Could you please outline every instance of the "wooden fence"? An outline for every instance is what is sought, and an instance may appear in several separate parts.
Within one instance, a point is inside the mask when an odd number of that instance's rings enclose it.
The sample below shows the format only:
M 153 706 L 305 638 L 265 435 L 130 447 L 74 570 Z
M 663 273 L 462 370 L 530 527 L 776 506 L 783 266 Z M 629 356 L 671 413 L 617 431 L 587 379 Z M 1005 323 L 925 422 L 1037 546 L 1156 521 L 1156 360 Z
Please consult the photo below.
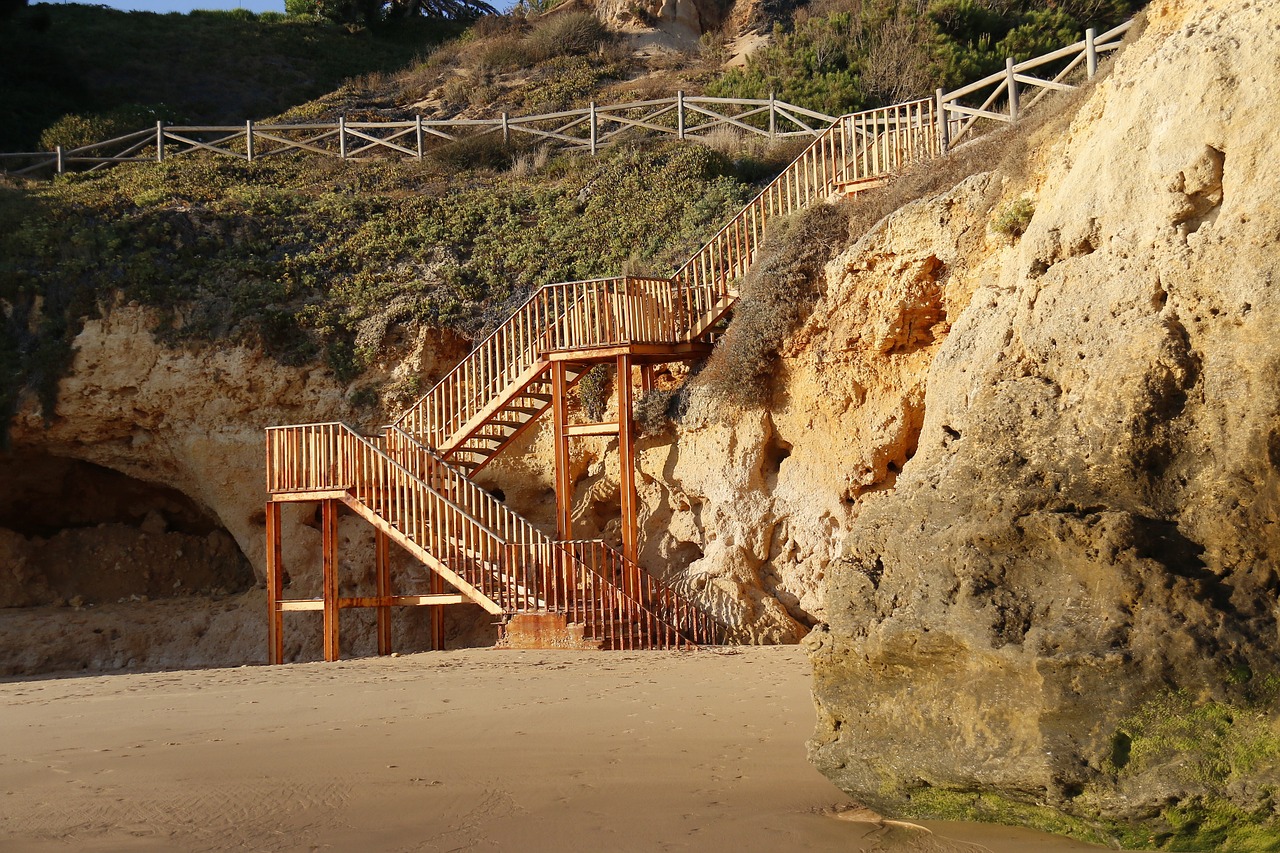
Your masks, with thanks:
M 488 136 L 511 146 L 529 142 L 555 149 L 594 154 L 630 134 L 656 133 L 705 142 L 714 133 L 726 131 L 775 139 L 817 136 L 833 121 L 834 117 L 775 99 L 741 99 L 686 96 L 682 91 L 674 97 L 601 106 L 594 103 L 585 108 L 530 116 L 512 116 L 505 112 L 494 118 L 433 120 L 418 116 L 406 121 L 346 121 L 301 123 L 185 126 L 160 123 L 151 128 L 80 147 L 43 152 L 0 154 L 8 174 L 59 173 L 77 168 L 98 169 L 124 162 L 160 162 L 176 156 L 205 153 L 253 161 L 289 153 L 306 153 L 350 160 L 392 157 L 423 159 L 435 145 Z
M 583 108 L 530 116 L 501 115 L 485 119 L 424 119 L 420 116 L 404 121 L 349 121 L 273 124 L 182 126 L 164 124 L 83 146 L 46 152 L 0 153 L 5 173 L 14 175 L 57 174 L 74 169 L 94 170 L 129 162 L 160 162 L 176 156 L 204 153 L 252 160 L 292 153 L 307 153 L 352 161 L 382 157 L 422 158 L 436 145 L 476 137 L 500 137 L 506 145 L 531 141 L 554 149 L 593 154 L 631 133 L 659 133 L 703 142 L 722 129 L 774 139 L 821 136 L 837 118 L 776 99 L 742 99 L 687 96 L 681 92 L 674 97 Z M 937 151 L 944 152 L 970 135 L 981 120 L 1009 123 L 1051 91 L 1074 89 L 1071 79 L 1095 77 L 1100 56 L 1117 49 L 1132 22 L 1126 22 L 1099 35 L 1091 27 L 1080 42 L 1019 63 L 1008 57 L 1004 70 L 952 91 L 936 90 L 930 110 L 937 127 Z M 887 111 L 915 108 L 919 101 L 883 108 Z M 867 173 L 883 173 L 878 164 L 866 163 Z M 845 130 L 846 145 L 858 131 L 851 126 Z
M 1066 91 L 1076 88 L 1069 80 L 1080 78 L 1082 65 L 1084 79 L 1091 79 L 1096 75 L 1100 56 L 1119 48 L 1133 21 L 1128 21 L 1099 35 L 1094 28 L 1087 29 L 1083 40 L 1043 55 L 1019 63 L 1008 57 L 1004 70 L 949 92 L 940 89 L 935 92 L 941 147 L 944 152 L 967 137 L 979 121 L 984 119 L 1001 123 L 1015 123 L 1022 113 L 1052 91 Z M 961 103 L 962 99 L 972 100 L 983 97 L 976 107 Z M 1042 76 L 1032 76 L 1031 70 L 1037 70 Z M 1026 100 L 1032 89 L 1040 90 Z

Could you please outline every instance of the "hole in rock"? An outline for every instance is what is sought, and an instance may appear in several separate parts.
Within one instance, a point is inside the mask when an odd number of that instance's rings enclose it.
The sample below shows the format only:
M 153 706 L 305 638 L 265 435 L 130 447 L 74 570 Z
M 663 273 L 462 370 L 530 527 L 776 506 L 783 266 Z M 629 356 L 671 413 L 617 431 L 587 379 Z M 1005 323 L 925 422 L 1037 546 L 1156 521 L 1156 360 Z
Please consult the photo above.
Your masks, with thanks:
M 253 570 L 236 543 L 218 520 L 181 492 L 83 461 L 35 453 L 0 454 L 0 481 L 7 485 L 0 493 L 0 561 L 11 569 L 0 577 L 0 607 L 19 607 L 72 602 L 97 603 L 243 591 L 255 584 Z
M 778 437 L 775 432 L 766 449 L 765 458 L 768 474 L 777 475 L 782 465 L 790 456 L 793 448 L 792 444 Z

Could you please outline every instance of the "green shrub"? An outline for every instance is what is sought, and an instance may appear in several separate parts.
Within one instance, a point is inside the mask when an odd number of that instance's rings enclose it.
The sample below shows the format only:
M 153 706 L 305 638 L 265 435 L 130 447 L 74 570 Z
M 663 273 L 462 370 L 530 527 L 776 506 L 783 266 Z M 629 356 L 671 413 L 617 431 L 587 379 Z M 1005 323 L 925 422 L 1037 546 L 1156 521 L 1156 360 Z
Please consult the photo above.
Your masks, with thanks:
M 41 133 L 39 143 L 42 150 L 53 150 L 59 145 L 66 149 L 81 147 L 152 127 L 159 120 L 174 122 L 177 118 L 170 109 L 163 105 L 148 106 L 129 104 L 102 113 L 90 114 L 68 114 L 59 119 Z
M 771 92 L 784 100 L 833 115 L 928 96 L 936 87 L 953 88 L 1004 68 L 1005 58 L 1026 59 L 1079 40 L 1088 26 L 1103 28 L 1125 21 L 1144 4 L 1138 0 L 1102 0 L 1092 3 L 1038 0 L 1022 3 L 992 3 L 973 0 L 935 0 L 910 4 L 890 0 L 826 0 L 797 9 L 789 26 L 776 25 L 772 44 L 752 54 L 745 67 L 730 69 L 707 87 L 708 95 L 767 98 Z
M 634 415 L 641 437 L 655 437 L 662 434 L 675 420 L 675 411 L 680 398 L 678 389 L 663 390 L 652 389 L 637 400 L 634 409 Z
M 463 137 L 454 141 L 436 145 L 429 149 L 429 155 L 432 160 L 453 171 L 486 169 L 491 170 L 502 170 L 510 167 L 517 152 L 511 145 L 505 143 L 499 133 L 489 133 Z
M 992 230 L 1011 239 L 1015 239 L 1021 236 L 1026 230 L 1035 212 L 1035 202 L 1028 198 L 1023 197 L 1017 199 L 999 211 L 993 220 L 991 226 Z

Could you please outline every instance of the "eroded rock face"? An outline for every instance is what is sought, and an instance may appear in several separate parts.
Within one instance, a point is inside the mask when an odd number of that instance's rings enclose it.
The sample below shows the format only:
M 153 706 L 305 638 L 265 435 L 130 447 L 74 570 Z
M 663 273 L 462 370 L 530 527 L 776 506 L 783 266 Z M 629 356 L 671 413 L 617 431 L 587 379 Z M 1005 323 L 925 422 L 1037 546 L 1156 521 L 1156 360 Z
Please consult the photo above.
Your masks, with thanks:
M 238 664 L 265 661 L 265 611 L 261 592 L 245 591 L 262 580 L 265 569 L 265 427 L 342 419 L 357 425 L 378 415 L 351 408 L 346 388 L 326 369 L 286 367 L 250 347 L 169 348 L 151 336 L 155 319 L 148 310 L 119 304 L 86 325 L 76 340 L 76 360 L 60 387 L 57 415 L 48 423 L 34 406 L 22 410 L 12 426 L 13 451 L 0 459 L 7 489 L 0 501 L 0 609 L 0 647 L 0 673 L 29 673 L 51 668 Z M 287 504 L 282 512 L 284 560 L 293 598 L 319 595 L 320 535 L 313 504 Z M 388 381 L 402 375 L 438 377 L 461 352 L 457 341 L 424 332 L 396 351 L 363 382 Z M 345 516 L 340 525 L 342 573 L 347 586 L 372 579 L 372 528 Z M 157 613 L 194 613 L 203 606 L 217 613 L 218 641 L 192 636 L 180 626 L 163 627 Z M 309 656 L 317 633 L 306 617 L 290 621 L 286 654 Z M 347 631 L 350 653 L 367 648 L 372 629 L 355 618 Z M 160 607 L 141 600 L 193 595 L 205 597 Z M 118 636 L 108 649 L 95 649 L 92 639 Z
M 745 642 L 795 642 L 826 615 L 822 582 L 850 545 L 847 534 L 863 496 L 890 488 L 915 450 L 924 416 L 925 384 L 929 366 L 972 293 L 1007 249 L 986 233 L 994 178 L 979 174 L 937 198 L 915 202 L 875 227 L 827 267 L 827 292 L 783 354 L 776 386 L 781 390 L 770 406 L 746 410 L 724 403 L 713 387 L 689 379 L 687 409 L 676 426 L 638 443 L 642 564 L 717 614 Z M 550 430 L 544 426 L 495 459 L 479 478 L 487 488 L 501 489 L 508 504 L 549 531 L 555 528 Z M 576 439 L 570 446 L 575 489 L 575 537 L 618 539 L 618 456 L 612 439 Z M 676 366 L 659 384 L 676 386 L 687 381 L 687 369 Z
M 929 812 L 932 792 L 989 792 L 1087 817 L 1146 818 L 1189 792 L 1183 773 L 1151 773 L 1140 783 L 1115 782 L 1118 724 L 1152 697 L 1176 687 L 1201 700 L 1226 697 L 1239 674 L 1276 672 L 1276 561 L 1280 540 L 1280 388 L 1274 380 L 1278 364 L 1280 194 L 1269 165 L 1280 157 L 1275 79 L 1280 62 L 1280 9 L 1246 0 L 1167 1 L 1150 7 L 1148 28 L 1094 92 L 1031 181 L 1037 211 L 1019 245 L 1001 256 L 960 313 L 922 378 L 919 446 L 889 491 L 863 496 L 847 530 L 847 560 L 825 575 L 825 629 L 812 639 L 819 718 L 810 757 L 835 783 L 872 806 L 898 813 Z
M 591 4 L 597 17 L 614 29 L 629 30 L 641 27 L 656 27 L 674 36 L 683 38 L 695 45 L 701 35 L 717 28 L 722 24 L 734 4 L 718 0 L 595 0 Z

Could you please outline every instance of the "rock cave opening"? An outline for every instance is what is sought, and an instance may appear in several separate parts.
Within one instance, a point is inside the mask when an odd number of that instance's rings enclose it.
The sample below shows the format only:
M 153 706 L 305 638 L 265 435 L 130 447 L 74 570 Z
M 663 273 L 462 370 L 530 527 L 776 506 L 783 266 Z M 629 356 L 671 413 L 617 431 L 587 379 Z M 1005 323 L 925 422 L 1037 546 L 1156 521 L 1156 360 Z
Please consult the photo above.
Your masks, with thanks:
M 180 491 L 84 461 L 37 452 L 17 451 L 0 456 L 0 482 L 7 484 L 0 497 L 0 607 L 98 604 L 244 592 L 257 582 L 250 563 L 219 520 Z
M 765 474 L 775 482 L 783 463 L 792 455 L 793 444 L 781 438 L 775 431 L 770 438 L 769 442 L 765 449 Z

